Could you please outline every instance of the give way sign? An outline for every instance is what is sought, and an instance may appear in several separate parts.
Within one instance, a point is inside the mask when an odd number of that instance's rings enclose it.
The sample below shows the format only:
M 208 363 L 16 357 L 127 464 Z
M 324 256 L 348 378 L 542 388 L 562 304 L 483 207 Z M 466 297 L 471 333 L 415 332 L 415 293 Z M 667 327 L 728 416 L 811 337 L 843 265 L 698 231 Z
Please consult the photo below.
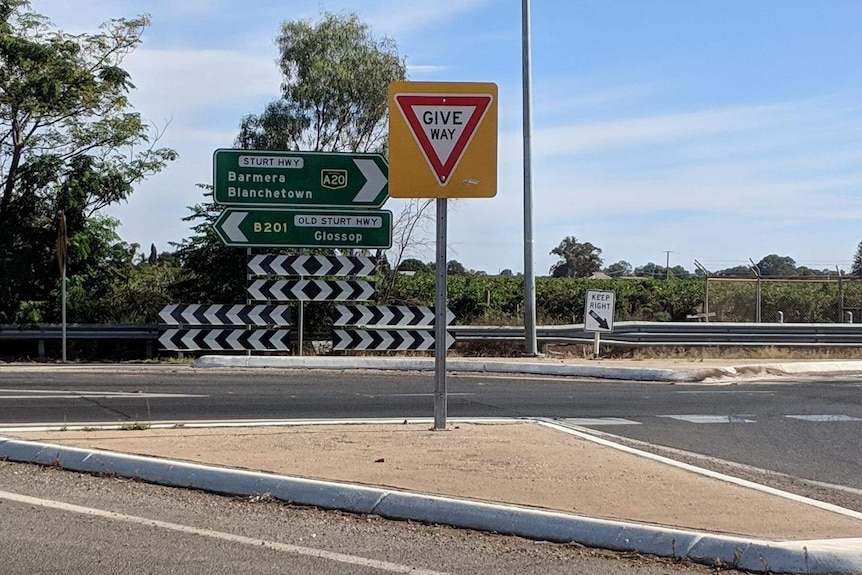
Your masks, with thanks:
M 447 198 L 492 197 L 496 195 L 497 145 L 497 85 L 490 83 L 453 83 L 395 82 L 390 85 L 389 193 L 392 197 L 411 198 Z

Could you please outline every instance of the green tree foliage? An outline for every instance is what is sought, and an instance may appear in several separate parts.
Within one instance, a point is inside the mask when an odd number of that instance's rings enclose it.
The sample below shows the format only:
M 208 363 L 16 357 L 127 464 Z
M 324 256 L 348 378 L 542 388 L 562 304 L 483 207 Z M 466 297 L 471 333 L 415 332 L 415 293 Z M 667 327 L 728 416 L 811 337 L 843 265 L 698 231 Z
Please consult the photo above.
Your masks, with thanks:
M 447 276 L 460 275 L 466 275 L 469 273 L 463 264 L 454 259 L 447 262 Z
M 183 240 L 177 247 L 175 254 L 181 264 L 182 272 L 176 283 L 170 289 L 175 302 L 190 303 L 240 303 L 245 301 L 247 264 L 246 250 L 225 246 L 216 236 L 213 225 L 223 208 L 212 201 L 212 186 L 199 184 L 208 200 L 190 207 L 192 214 L 182 219 L 192 224 L 192 236 Z
M 277 40 L 282 76 L 281 97 L 267 105 L 262 113 L 244 116 L 235 143 L 236 148 L 309 151 L 384 152 L 388 106 L 388 86 L 391 81 L 405 79 L 406 67 L 392 40 L 375 38 L 367 25 L 354 14 L 336 15 L 325 13 L 317 24 L 305 20 L 285 21 Z M 184 271 L 175 293 L 185 301 L 226 303 L 242 299 L 245 292 L 245 250 L 225 247 L 211 231 L 211 224 L 223 209 L 210 201 L 190 207 L 192 214 L 185 219 L 194 223 L 193 234 L 177 247 Z M 382 253 L 377 253 L 378 261 L 386 263 Z M 408 224 L 417 220 L 408 218 Z
M 798 266 L 796 269 L 796 274 L 800 276 L 807 277 L 824 277 L 833 275 L 837 274 L 837 270 L 822 269 L 820 270 L 810 268 L 806 266 Z
M 406 66 L 392 39 L 373 37 L 369 27 L 354 14 L 338 15 L 326 12 L 318 23 L 302 20 L 284 22 L 277 41 L 280 52 L 279 62 L 283 77 L 281 98 L 269 104 L 260 115 L 250 115 L 243 118 L 237 144 L 242 148 L 290 150 L 365 152 L 382 152 L 385 148 L 387 132 L 388 88 L 390 82 L 405 79 Z
M 161 170 L 177 156 L 173 150 L 154 147 L 158 139 L 131 108 L 127 96 L 134 85 L 121 63 L 139 44 L 149 18 L 110 20 L 97 33 L 72 35 L 53 29 L 48 20 L 32 11 L 27 0 L 0 1 L 0 322 L 14 321 L 25 306 L 30 316 L 34 305 L 21 302 L 43 301 L 40 321 L 56 320 L 52 299 L 58 282 L 53 250 L 57 230 L 57 214 L 62 209 L 66 213 L 69 242 L 68 273 L 80 283 L 85 297 L 96 297 L 117 273 L 118 254 L 129 249 L 115 235 L 116 222 L 98 217 L 97 210 L 129 198 L 136 183 Z M 77 321 L 98 321 L 95 317 L 81 315 Z
M 558 256 L 562 259 L 551 267 L 550 272 L 553 277 L 587 277 L 600 270 L 603 262 L 601 255 L 602 250 L 588 242 L 579 242 L 574 236 L 568 236 L 562 240 L 557 247 L 551 250 L 550 254 Z
M 716 276 L 725 277 L 755 277 L 755 274 L 751 267 L 746 265 L 739 265 L 736 266 L 720 270 L 715 273 Z
M 671 282 L 658 282 L 646 279 L 621 281 L 611 280 L 593 280 L 582 278 L 536 278 L 536 302 L 539 321 L 544 324 L 583 323 L 584 298 L 588 289 L 605 289 L 616 291 L 616 319 L 620 321 L 636 320 L 647 321 L 684 321 L 687 315 L 695 312 L 703 301 L 705 282 L 697 280 L 686 280 Z M 486 324 L 509 325 L 523 321 L 523 276 L 494 276 L 456 275 L 449 278 L 448 301 L 458 324 Z M 410 276 L 398 276 L 390 303 L 417 305 L 433 305 L 435 298 L 434 276 L 430 274 L 417 274 Z
M 628 261 L 621 260 L 608 266 L 602 270 L 606 274 L 613 277 L 627 277 L 632 275 L 633 271 L 633 267 Z
M 657 279 L 673 278 L 684 279 L 691 277 L 691 273 L 683 267 L 679 265 L 668 268 L 650 262 L 645 265 L 637 267 L 634 271 L 634 275 L 638 277 L 645 277 Z
M 859 277 L 862 277 L 862 242 L 860 242 L 857 247 L 856 252 L 854 253 L 852 265 L 851 270 L 851 275 Z
M 402 261 L 398 267 L 398 271 L 428 272 L 432 271 L 430 266 L 418 259 L 414 258 L 407 258 Z
M 756 265 L 762 276 L 792 276 L 797 275 L 796 263 L 794 259 L 788 256 L 779 256 L 776 254 L 771 254 L 762 258 Z

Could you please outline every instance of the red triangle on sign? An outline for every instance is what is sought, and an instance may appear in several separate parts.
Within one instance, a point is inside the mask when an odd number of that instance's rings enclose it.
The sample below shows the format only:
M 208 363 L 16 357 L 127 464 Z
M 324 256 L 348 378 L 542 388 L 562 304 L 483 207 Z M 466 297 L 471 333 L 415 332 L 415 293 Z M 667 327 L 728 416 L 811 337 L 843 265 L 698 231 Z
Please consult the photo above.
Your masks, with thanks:
M 441 186 L 447 186 L 449 179 L 462 158 L 493 100 L 492 94 L 395 94 L 394 99 L 418 145 Z

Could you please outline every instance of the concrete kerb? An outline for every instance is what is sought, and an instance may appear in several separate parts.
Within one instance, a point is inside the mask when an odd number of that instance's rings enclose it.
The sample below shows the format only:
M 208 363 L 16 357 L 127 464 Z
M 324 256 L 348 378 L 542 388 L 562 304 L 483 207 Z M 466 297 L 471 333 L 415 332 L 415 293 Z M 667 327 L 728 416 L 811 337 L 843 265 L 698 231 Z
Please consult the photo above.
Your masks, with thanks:
M 426 495 L 372 487 L 275 475 L 267 473 L 221 468 L 171 460 L 0 438 L 0 457 L 11 461 L 55 466 L 80 472 L 115 475 L 163 485 L 241 496 L 268 494 L 275 498 L 292 503 L 364 514 L 374 514 L 388 518 L 441 524 L 557 542 L 576 542 L 587 546 L 687 559 L 710 565 L 729 565 L 742 570 L 779 573 L 824 573 L 849 574 L 862 572 L 862 552 L 856 540 L 788 541 L 776 542 L 712 534 L 633 523 L 598 519 L 552 511 Z
M 862 374 L 862 361 L 786 362 L 719 367 L 689 368 L 650 368 L 592 365 L 555 364 L 525 361 L 521 362 L 511 361 L 448 359 L 446 371 L 468 373 L 525 374 L 553 376 L 587 377 L 618 380 L 681 383 L 728 380 L 741 377 L 755 377 L 789 375 L 847 375 Z M 258 356 L 223 356 L 207 355 L 196 359 L 193 366 L 197 368 L 236 367 L 251 368 L 312 369 L 328 369 L 339 370 L 350 369 L 416 371 L 434 370 L 434 360 L 429 358 L 332 357 L 326 356 L 297 357 L 293 356 L 264 357 Z
M 693 382 L 726 375 L 726 368 L 706 368 L 697 370 L 574 365 L 531 362 L 517 362 L 486 360 L 468 360 L 448 359 L 446 371 L 469 373 L 530 374 L 537 375 L 590 377 L 636 381 Z M 192 366 L 198 368 L 212 368 L 221 367 L 301 369 L 330 369 L 334 370 L 353 369 L 409 371 L 429 371 L 434 369 L 434 360 L 427 358 L 332 357 L 322 356 L 302 357 L 217 356 L 210 355 L 197 358 Z

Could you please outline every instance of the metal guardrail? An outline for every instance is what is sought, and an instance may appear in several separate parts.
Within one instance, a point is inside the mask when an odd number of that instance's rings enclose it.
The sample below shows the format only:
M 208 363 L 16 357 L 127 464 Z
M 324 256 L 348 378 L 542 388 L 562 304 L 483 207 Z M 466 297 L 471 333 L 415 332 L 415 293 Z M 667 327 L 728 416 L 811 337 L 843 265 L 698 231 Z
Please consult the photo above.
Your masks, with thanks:
M 862 347 L 862 324 L 816 323 L 735 323 L 713 322 L 616 322 L 612 333 L 603 333 L 600 340 L 606 344 L 632 347 L 645 346 L 785 346 Z M 134 340 L 156 342 L 162 329 L 156 324 L 68 324 L 67 339 L 110 340 Z M 483 341 L 515 341 L 525 339 L 524 328 L 516 326 L 467 326 L 451 325 L 448 329 L 458 342 Z M 44 324 L 33 327 L 23 327 L 12 325 L 0 325 L 0 340 L 38 340 L 42 345 L 45 340 L 59 340 L 62 336 L 62 326 L 53 324 Z M 543 343 L 593 343 L 593 333 L 584 331 L 582 324 L 537 327 L 537 339 Z M 380 329 L 369 325 L 366 329 Z
M 109 340 L 157 340 L 160 332 L 158 325 L 152 324 L 67 324 L 67 339 Z M 0 340 L 50 340 L 62 338 L 62 324 L 40 324 L 32 327 L 23 327 L 15 325 L 0 325 Z
M 67 340 L 116 341 L 143 341 L 146 347 L 145 354 L 147 358 L 152 358 L 154 349 L 160 333 L 159 326 L 154 324 L 67 324 L 66 329 Z M 0 342 L 5 340 L 34 341 L 38 344 L 38 358 L 43 361 L 46 357 L 45 342 L 51 340 L 62 340 L 62 324 L 40 324 L 35 326 L 0 325 Z
M 862 324 L 846 324 L 802 323 L 790 324 L 702 322 L 615 322 L 613 333 L 603 333 L 601 339 L 602 343 L 629 347 L 648 346 L 803 346 L 847 347 L 862 346 Z M 498 326 L 456 326 L 449 327 L 457 341 L 509 340 L 513 341 L 525 338 L 523 327 Z M 593 343 L 593 333 L 584 331 L 583 324 L 537 327 L 537 339 L 543 343 Z

